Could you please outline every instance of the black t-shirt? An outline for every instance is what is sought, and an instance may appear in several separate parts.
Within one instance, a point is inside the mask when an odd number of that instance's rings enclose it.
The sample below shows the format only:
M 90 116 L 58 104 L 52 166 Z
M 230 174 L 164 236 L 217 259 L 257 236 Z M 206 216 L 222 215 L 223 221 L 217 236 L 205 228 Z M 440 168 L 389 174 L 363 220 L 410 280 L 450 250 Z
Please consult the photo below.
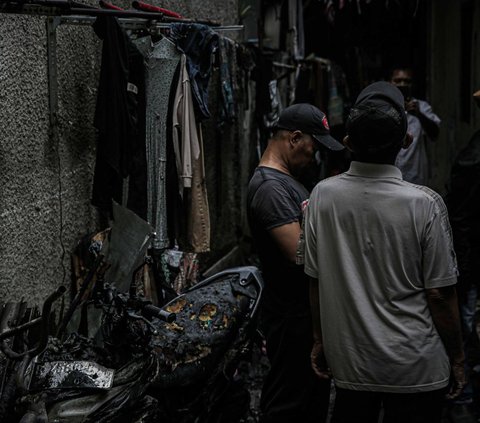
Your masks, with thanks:
M 258 251 L 265 283 L 263 306 L 265 311 L 287 315 L 303 315 L 309 312 L 308 279 L 303 270 L 303 266 L 295 265 L 288 262 L 269 233 L 273 228 L 297 221 L 301 224 L 302 218 L 301 203 L 307 199 L 309 194 L 305 187 L 292 177 L 275 169 L 266 167 L 257 167 L 249 183 L 247 198 L 249 225 Z

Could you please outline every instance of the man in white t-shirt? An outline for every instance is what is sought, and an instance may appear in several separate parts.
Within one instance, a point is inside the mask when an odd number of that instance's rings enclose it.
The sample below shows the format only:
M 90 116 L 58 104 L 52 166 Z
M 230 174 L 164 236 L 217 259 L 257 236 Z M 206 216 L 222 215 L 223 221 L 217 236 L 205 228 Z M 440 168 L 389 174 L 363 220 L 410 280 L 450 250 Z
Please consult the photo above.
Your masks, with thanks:
M 433 111 L 431 106 L 425 101 L 417 99 L 412 96 L 413 72 L 411 68 L 407 67 L 397 67 L 392 70 L 390 82 L 398 87 L 404 96 L 405 100 L 405 109 L 407 113 L 408 127 L 408 131 L 412 137 L 412 142 L 408 149 L 401 149 L 394 164 L 402 171 L 403 179 L 409 182 L 421 185 L 426 185 L 428 181 L 428 163 L 426 151 L 426 140 L 434 141 L 438 138 L 439 127 L 441 120 Z
M 332 423 L 376 423 L 382 406 L 384 410 L 384 423 L 440 423 L 443 397 L 458 395 L 464 383 L 464 359 L 455 285 L 457 278 L 457 267 L 446 208 L 440 196 L 429 188 L 403 181 L 400 170 L 393 165 L 399 149 L 408 147 L 412 140 L 407 130 L 403 96 L 397 88 L 388 82 L 377 82 L 364 89 L 360 94 L 347 120 L 345 144 L 352 152 L 354 160 L 346 173 L 321 181 L 312 191 L 306 211 L 304 226 L 305 248 L 305 272 L 311 277 L 310 298 L 314 323 L 314 347 L 312 351 L 312 364 L 317 375 L 323 379 L 332 375 L 337 389 Z

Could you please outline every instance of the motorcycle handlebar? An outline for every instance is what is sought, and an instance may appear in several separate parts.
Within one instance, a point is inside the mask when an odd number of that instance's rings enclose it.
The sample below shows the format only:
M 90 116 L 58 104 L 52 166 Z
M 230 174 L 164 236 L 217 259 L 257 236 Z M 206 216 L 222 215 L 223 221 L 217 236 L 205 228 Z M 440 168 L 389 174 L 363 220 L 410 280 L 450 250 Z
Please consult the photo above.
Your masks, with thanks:
M 176 318 L 176 314 L 174 313 L 168 312 L 160 308 L 150 304 L 147 304 L 143 309 L 143 313 L 148 317 L 155 317 L 168 323 L 172 323 Z
M 66 291 L 65 286 L 61 286 L 47 298 L 44 303 L 41 316 L 26 323 L 7 330 L 0 334 L 0 349 L 8 358 L 15 359 L 20 359 L 27 355 L 34 356 L 39 355 L 44 350 L 47 345 L 48 339 L 48 332 L 50 319 L 50 315 L 53 302 L 62 296 Z M 38 325 L 40 325 L 40 334 L 39 338 L 40 340 L 36 347 L 22 353 L 18 353 L 12 350 L 5 342 L 6 339 L 14 336 L 19 333 L 24 332 Z

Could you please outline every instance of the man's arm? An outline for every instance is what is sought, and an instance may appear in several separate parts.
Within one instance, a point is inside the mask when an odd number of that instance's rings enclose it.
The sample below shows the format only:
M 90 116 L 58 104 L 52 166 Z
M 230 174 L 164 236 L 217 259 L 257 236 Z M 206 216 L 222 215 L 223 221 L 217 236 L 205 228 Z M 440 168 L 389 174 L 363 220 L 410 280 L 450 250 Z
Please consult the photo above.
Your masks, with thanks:
M 276 243 L 286 259 L 292 264 L 296 264 L 296 257 L 297 247 L 300 236 L 301 230 L 300 223 L 297 221 L 282 225 L 274 228 L 269 231 L 270 234 Z
M 436 328 L 441 338 L 451 362 L 453 378 L 454 382 L 449 393 L 449 397 L 454 398 L 460 394 L 465 384 L 464 365 L 464 353 L 462 341 L 461 329 L 456 290 L 453 285 L 439 288 L 427 289 L 426 292 L 427 302 Z
M 311 361 L 312 367 L 315 373 L 319 378 L 326 379 L 330 378 L 331 374 L 326 361 L 324 353 L 322 335 L 322 331 L 320 315 L 319 292 L 318 280 L 315 278 L 309 277 L 310 291 L 310 304 L 312 319 L 314 344 L 313 345 L 311 355 Z
M 418 101 L 416 100 L 409 100 L 405 105 L 406 111 L 412 114 L 418 118 L 425 132 L 430 139 L 434 141 L 438 138 L 439 130 L 439 124 L 421 112 Z
M 426 116 L 420 112 L 419 112 L 417 116 L 419 119 L 421 124 L 427 135 L 432 141 L 436 141 L 438 137 L 439 132 L 439 128 L 437 124 Z

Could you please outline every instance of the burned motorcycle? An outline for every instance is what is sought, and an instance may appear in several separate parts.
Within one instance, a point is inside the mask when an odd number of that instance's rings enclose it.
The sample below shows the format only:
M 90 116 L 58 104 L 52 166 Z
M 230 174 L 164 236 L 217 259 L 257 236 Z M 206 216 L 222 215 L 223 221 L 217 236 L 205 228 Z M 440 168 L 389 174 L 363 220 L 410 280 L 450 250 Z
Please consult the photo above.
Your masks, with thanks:
M 232 417 L 226 417 L 224 409 L 238 362 L 251 343 L 258 306 L 263 286 L 258 270 L 253 267 L 241 267 L 223 271 L 202 281 L 161 308 L 156 307 L 144 298 L 137 295 L 134 280 L 129 293 L 120 293 L 111 285 L 103 281 L 95 296 L 96 307 L 102 309 L 101 342 L 72 333 L 63 341 L 57 338 L 46 339 L 46 332 L 38 345 L 20 353 L 14 351 L 6 344 L 5 340 L 37 325 L 47 328 L 51 303 L 65 290 L 61 289 L 46 300 L 42 316 L 31 322 L 8 330 L 0 334 L 0 347 L 11 360 L 20 360 L 15 368 L 16 389 L 9 407 L 2 411 L 1 421 L 28 423 L 51 422 L 142 422 L 155 421 L 170 422 L 233 422 Z M 2 388 L 2 400 L 7 402 L 12 383 Z

